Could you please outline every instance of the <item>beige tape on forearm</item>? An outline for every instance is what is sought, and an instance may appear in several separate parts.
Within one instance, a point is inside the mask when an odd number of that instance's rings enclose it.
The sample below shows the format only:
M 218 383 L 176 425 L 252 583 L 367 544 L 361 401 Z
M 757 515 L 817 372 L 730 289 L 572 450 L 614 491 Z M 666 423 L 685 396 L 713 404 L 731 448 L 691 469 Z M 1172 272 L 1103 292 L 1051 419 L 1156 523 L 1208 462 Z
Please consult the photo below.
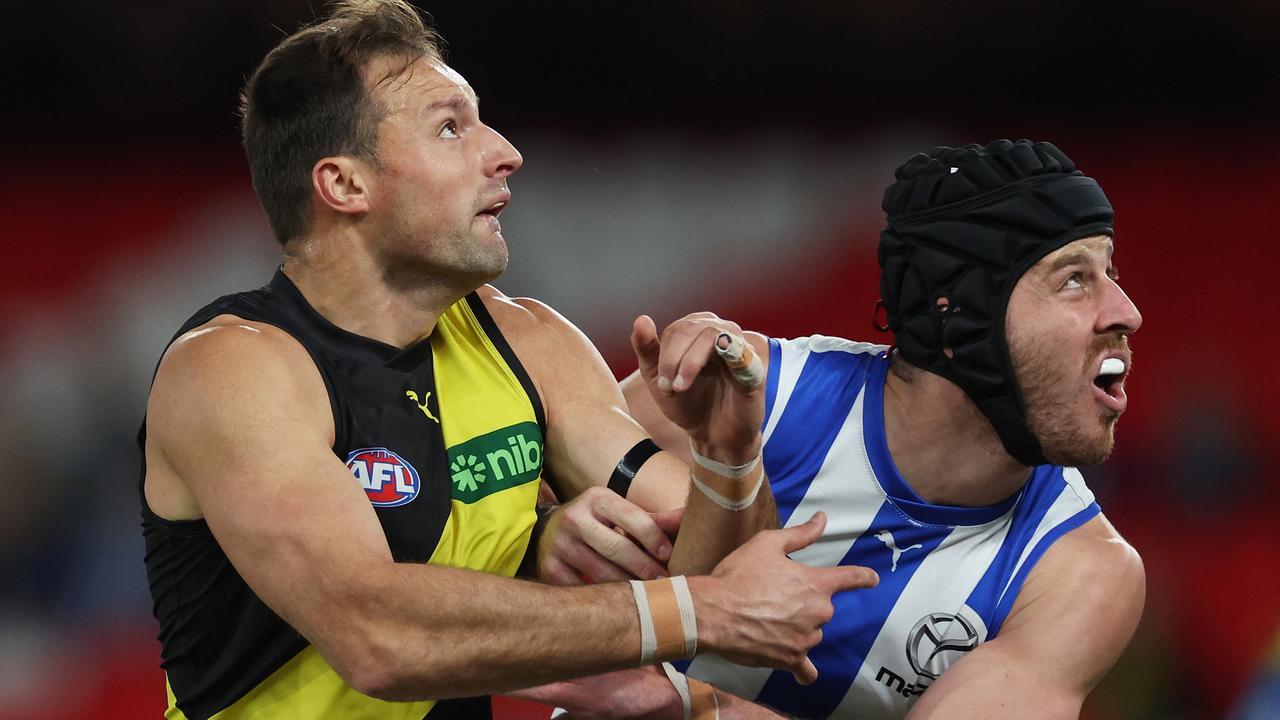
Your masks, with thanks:
M 751 345 L 742 337 L 730 333 L 724 332 L 717 336 L 714 346 L 718 354 L 726 364 L 734 378 L 740 385 L 749 390 L 758 386 L 765 381 L 763 364 Z M 726 347 L 721 347 L 722 341 L 727 340 Z
M 641 626 L 641 664 L 645 665 L 668 660 L 691 658 L 697 651 L 697 631 L 692 596 L 684 575 L 657 580 L 644 582 L 632 580 L 630 584 L 635 598 Z
M 763 464 L 755 461 L 750 470 L 744 477 L 738 478 L 727 477 L 705 467 L 700 463 L 695 463 L 691 469 L 691 479 L 695 488 L 722 508 L 735 512 L 744 510 L 753 504 L 763 483 L 764 473 Z
M 664 662 L 661 666 L 680 697 L 682 704 L 684 720 L 718 720 L 718 702 L 714 688 L 706 683 L 690 678 L 679 672 L 669 663 Z

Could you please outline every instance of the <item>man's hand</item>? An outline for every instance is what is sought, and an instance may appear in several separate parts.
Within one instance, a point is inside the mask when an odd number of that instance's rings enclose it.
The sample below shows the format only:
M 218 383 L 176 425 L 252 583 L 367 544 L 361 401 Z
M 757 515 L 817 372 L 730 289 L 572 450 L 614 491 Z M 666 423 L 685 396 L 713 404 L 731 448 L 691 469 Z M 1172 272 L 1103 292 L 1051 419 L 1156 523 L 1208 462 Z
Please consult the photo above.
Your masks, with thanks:
M 748 390 L 739 384 L 715 350 L 716 338 L 724 331 L 741 337 L 742 331 L 738 325 L 707 312 L 688 315 L 667 327 L 659 338 L 654 322 L 648 315 L 637 318 L 633 326 L 632 344 L 638 360 L 640 373 L 657 405 L 666 416 L 689 435 L 699 453 L 728 464 L 741 464 L 749 461 L 759 453 L 761 445 L 760 432 L 764 414 L 764 383 Z
M 786 555 L 814 543 L 821 535 L 827 519 L 823 513 L 817 513 L 805 523 L 785 529 L 761 532 L 717 565 L 711 577 L 690 577 L 699 629 L 699 649 L 742 665 L 789 669 L 800 684 L 811 684 L 818 675 L 806 652 L 822 640 L 821 626 L 830 620 L 834 611 L 830 596 L 840 591 L 873 587 L 878 583 L 878 575 L 870 568 L 851 566 L 816 568 L 794 562 Z
M 540 686 L 510 693 L 512 697 L 564 708 L 574 720 L 605 720 L 609 719 L 646 720 L 662 720 L 682 717 L 681 700 L 670 680 L 656 665 L 644 668 L 626 670 Z
M 608 489 L 593 486 L 571 502 L 557 508 L 549 518 L 538 548 L 538 577 L 545 582 L 563 585 L 633 579 L 651 580 L 667 576 L 666 564 L 671 555 L 673 539 L 683 514 L 682 508 L 660 513 L 648 513 Z
M 678 720 L 684 716 L 679 695 L 665 673 L 655 666 L 645 668 L 621 671 L 551 684 L 514 692 L 509 696 L 564 708 L 572 720 Z M 770 710 L 717 689 L 718 716 L 724 720 L 781 720 L 782 716 Z

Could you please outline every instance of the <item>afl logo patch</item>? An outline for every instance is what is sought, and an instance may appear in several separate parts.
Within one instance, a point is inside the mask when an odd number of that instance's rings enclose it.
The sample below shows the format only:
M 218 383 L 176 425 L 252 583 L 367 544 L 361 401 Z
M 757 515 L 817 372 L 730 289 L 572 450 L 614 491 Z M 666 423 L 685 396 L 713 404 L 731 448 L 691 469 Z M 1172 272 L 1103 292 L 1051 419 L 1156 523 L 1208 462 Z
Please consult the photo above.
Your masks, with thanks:
M 396 453 L 386 448 L 363 448 L 350 452 L 345 463 L 360 483 L 372 505 L 379 507 L 392 507 L 404 505 L 415 499 L 421 487 L 419 474 L 413 466 Z

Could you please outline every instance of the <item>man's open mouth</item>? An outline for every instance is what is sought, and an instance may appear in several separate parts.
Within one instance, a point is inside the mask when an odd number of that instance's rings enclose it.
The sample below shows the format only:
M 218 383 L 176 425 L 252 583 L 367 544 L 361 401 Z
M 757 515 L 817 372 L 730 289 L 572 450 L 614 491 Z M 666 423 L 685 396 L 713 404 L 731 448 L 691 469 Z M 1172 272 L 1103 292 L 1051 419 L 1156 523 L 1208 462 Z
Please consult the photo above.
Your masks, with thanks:
M 1120 357 L 1111 356 L 1103 359 L 1093 380 L 1093 384 L 1098 390 L 1099 401 L 1109 409 L 1117 413 L 1122 413 L 1127 405 L 1127 397 L 1124 390 L 1124 381 L 1128 372 L 1128 363 Z

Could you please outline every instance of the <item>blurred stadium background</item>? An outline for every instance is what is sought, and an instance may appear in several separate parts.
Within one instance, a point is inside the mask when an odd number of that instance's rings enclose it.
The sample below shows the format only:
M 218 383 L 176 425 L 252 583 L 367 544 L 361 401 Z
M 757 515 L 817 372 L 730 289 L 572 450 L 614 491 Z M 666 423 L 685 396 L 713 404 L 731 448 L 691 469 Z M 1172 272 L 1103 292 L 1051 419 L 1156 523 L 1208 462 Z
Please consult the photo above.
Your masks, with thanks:
M 1147 322 L 1133 341 L 1137 360 L 1115 458 L 1086 472 L 1106 512 L 1146 559 L 1150 589 L 1144 620 L 1130 649 L 1087 705 L 1089 719 L 1280 717 L 1280 708 L 1245 710 L 1245 688 L 1280 647 L 1279 376 L 1275 297 L 1280 166 L 1280 5 L 1272 0 L 974 0 L 964 3 L 809 0 L 776 4 L 710 0 L 699 3 L 453 3 L 428 7 L 451 47 L 450 59 L 483 97 L 482 115 L 525 153 L 504 225 L 513 263 L 500 288 L 545 299 L 586 330 L 621 377 L 634 367 L 626 341 L 632 317 L 646 311 L 662 322 L 705 308 L 778 336 L 819 333 L 871 339 L 879 197 L 896 164 L 917 150 L 1002 137 L 1052 139 L 1103 184 L 1117 209 L 1117 266 Z M 217 295 L 266 283 L 279 253 L 252 192 L 237 140 L 234 108 L 244 77 L 283 33 L 312 18 L 321 1 L 254 0 L 173 4 L 135 1 L 111 3 L 5 3 L 7 192 L 0 193 L 5 261 L 0 269 L 0 592 L 0 719 L 160 717 L 165 695 L 140 552 L 135 439 L 155 361 L 169 336 L 193 310 Z M 510 716 L 537 716 L 509 705 Z

